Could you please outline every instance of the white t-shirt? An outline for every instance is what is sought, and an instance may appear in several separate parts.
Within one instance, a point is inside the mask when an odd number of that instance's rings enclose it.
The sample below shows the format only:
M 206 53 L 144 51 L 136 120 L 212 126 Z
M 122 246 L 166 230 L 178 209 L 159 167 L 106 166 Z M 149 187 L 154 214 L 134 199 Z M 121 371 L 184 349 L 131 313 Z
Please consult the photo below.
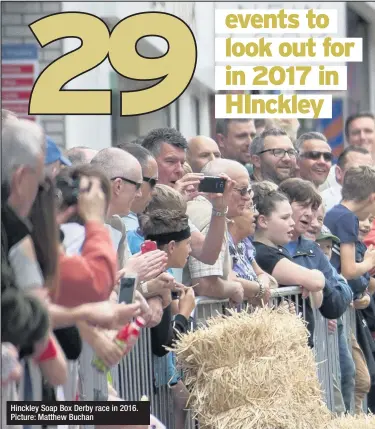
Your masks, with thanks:
M 322 198 L 326 213 L 327 212 L 332 209 L 335 205 L 339 204 L 342 198 L 341 190 L 341 186 L 337 183 L 337 187 L 332 187 L 328 188 L 322 192 L 321 191 L 321 196 Z
M 66 251 L 66 254 L 70 256 L 80 254 L 83 244 L 85 240 L 85 227 L 77 223 L 69 223 L 61 225 L 61 229 L 64 233 L 64 239 L 63 244 Z M 104 225 L 109 229 L 114 247 L 117 249 L 121 238 L 121 233 L 108 225 Z

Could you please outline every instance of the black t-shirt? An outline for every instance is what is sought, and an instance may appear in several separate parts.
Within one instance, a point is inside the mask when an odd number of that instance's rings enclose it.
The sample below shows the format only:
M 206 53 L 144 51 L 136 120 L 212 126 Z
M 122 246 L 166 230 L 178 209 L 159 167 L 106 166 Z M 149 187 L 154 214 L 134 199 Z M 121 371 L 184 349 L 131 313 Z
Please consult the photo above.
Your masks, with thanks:
M 287 250 L 281 246 L 275 247 L 268 246 L 262 243 L 254 241 L 253 244 L 256 250 L 255 259 L 262 270 L 271 275 L 275 267 L 279 261 L 285 258 L 289 259 L 292 263 L 295 263 Z M 313 338 L 315 323 L 314 315 L 310 304 L 310 300 L 308 297 L 305 301 L 305 320 L 307 323 L 307 328 L 310 334 L 308 341 L 308 346 L 313 347 Z M 300 298 L 298 309 L 296 307 L 297 313 L 303 313 L 303 309 L 302 298 Z M 297 285 L 280 285 L 280 287 L 293 286 L 299 286 Z M 292 299 L 297 307 L 296 299 L 292 295 Z
M 255 259 L 258 264 L 262 270 L 271 275 L 272 275 L 274 269 L 278 262 L 284 258 L 286 258 L 293 261 L 287 250 L 281 247 L 282 246 L 274 247 L 268 246 L 262 243 L 254 241 L 253 244 L 256 250 Z

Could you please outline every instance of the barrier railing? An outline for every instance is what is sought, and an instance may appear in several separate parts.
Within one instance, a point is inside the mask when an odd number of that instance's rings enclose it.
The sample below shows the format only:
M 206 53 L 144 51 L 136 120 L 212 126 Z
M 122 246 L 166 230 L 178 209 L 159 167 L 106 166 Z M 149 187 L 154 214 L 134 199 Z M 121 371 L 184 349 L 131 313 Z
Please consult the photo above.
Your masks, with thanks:
M 137 345 L 129 355 L 123 359 L 120 365 L 120 382 L 124 387 L 119 393 L 124 400 L 139 400 L 141 396 L 145 394 L 150 398 L 152 413 L 162 421 L 168 429 L 174 429 L 171 391 L 167 385 L 155 386 L 153 382 L 155 372 L 167 379 L 168 373 L 167 358 L 155 361 L 152 357 L 150 331 L 146 330 Z M 314 351 L 318 365 L 318 376 L 324 393 L 327 406 L 332 411 L 336 410 L 335 398 L 340 394 L 340 372 L 337 329 L 333 334 L 328 331 L 328 322 L 317 309 L 314 313 L 315 317 Z M 228 300 L 217 300 L 205 297 L 196 297 L 197 306 L 192 316 L 192 328 L 194 329 L 211 317 L 221 314 L 225 314 L 229 304 Z M 301 298 L 299 287 L 286 287 L 272 290 L 272 297 L 268 305 L 273 306 L 279 305 L 283 301 L 294 302 L 296 309 L 302 308 L 302 318 L 306 312 L 305 300 Z M 350 308 L 343 317 L 345 329 L 349 338 L 351 332 L 355 332 L 355 316 L 354 309 Z M 188 427 L 192 429 L 196 427 L 196 422 L 190 421 Z M 246 303 L 238 307 L 239 311 L 246 307 Z
M 145 394 L 149 399 L 151 404 L 151 412 L 165 424 L 168 429 L 174 429 L 174 408 L 171 390 L 166 381 L 170 379 L 170 371 L 168 367 L 168 356 L 161 358 L 155 358 L 152 353 L 151 342 L 151 329 L 145 329 L 132 351 L 121 361 L 119 365 L 111 370 L 112 385 L 122 400 L 137 401 Z M 325 402 L 330 410 L 337 411 L 337 397 L 340 393 L 340 372 L 337 329 L 333 334 L 328 331 L 327 320 L 323 318 L 318 310 L 314 311 L 315 318 L 314 351 L 318 365 L 317 372 L 325 397 Z M 92 367 L 93 350 L 85 343 L 78 363 L 70 362 L 71 376 L 64 388 L 65 400 L 74 400 L 77 376 L 79 371 L 79 391 L 81 400 L 108 400 L 108 377 Z M 221 314 L 226 314 L 229 304 L 228 300 L 217 300 L 205 297 L 196 297 L 197 306 L 192 316 L 191 328 L 196 329 L 200 324 L 204 324 L 209 318 Z M 273 306 L 279 305 L 284 301 L 293 302 L 298 312 L 302 307 L 302 318 L 306 310 L 305 301 L 300 297 L 300 287 L 286 287 L 272 290 L 272 297 L 268 305 Z M 356 334 L 355 323 L 355 309 L 349 308 L 343 317 L 345 334 L 348 339 L 348 344 L 351 344 L 350 338 L 352 333 Z M 197 422 L 189 418 L 188 425 L 189 429 L 194 429 L 198 427 Z M 245 303 L 237 307 L 238 311 L 248 307 Z M 156 384 L 156 374 L 160 383 Z M 90 429 L 94 426 L 85 426 L 86 429 Z

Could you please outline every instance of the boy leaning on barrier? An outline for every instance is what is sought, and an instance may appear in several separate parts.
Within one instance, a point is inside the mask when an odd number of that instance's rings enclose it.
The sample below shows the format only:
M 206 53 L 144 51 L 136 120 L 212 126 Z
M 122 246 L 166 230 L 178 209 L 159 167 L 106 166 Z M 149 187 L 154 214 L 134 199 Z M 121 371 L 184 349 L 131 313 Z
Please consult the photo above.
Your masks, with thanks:
M 375 212 L 375 168 L 367 166 L 361 166 L 348 169 L 345 176 L 342 191 L 342 202 L 335 206 L 327 213 L 324 223 L 340 240 L 340 244 L 334 244 L 331 262 L 335 267 L 348 281 L 356 297 L 360 298 L 367 290 L 367 283 L 362 281 L 375 267 L 375 249 L 371 246 L 363 252 L 363 257 L 359 259 L 356 251 L 360 247 L 359 230 L 359 222 L 364 221 Z M 356 343 L 351 356 L 349 351 L 340 346 L 340 338 L 343 326 L 340 320 L 338 324 L 340 361 L 342 380 L 342 391 L 346 408 L 349 409 L 352 398 L 355 393 L 355 400 L 356 412 L 360 412 L 362 399 L 370 388 L 370 375 L 362 352 Z
M 371 312 L 371 300 L 374 293 L 375 285 L 375 279 L 366 273 L 358 279 L 349 281 L 349 285 L 355 290 L 359 288 L 364 291 L 354 300 L 354 306 L 356 310 L 356 329 L 357 327 L 356 338 L 352 333 L 352 353 L 356 368 L 355 387 L 354 398 L 355 396 L 355 410 L 358 414 L 362 412 L 362 403 L 375 381 L 375 358 L 374 360 L 375 344 L 371 332 L 367 323 L 367 317 L 368 313 L 364 312 L 368 308 Z M 356 262 L 362 262 L 367 249 L 363 241 L 365 237 L 370 231 L 373 218 L 371 214 L 367 219 L 359 222 L 359 231 L 358 240 L 356 244 Z
M 195 296 L 193 288 L 180 285 L 179 296 L 175 296 L 172 302 L 164 311 L 160 325 L 151 329 L 152 347 L 153 353 L 160 358 L 166 355 L 168 376 L 167 384 L 171 387 L 174 401 L 175 413 L 175 429 L 184 428 L 186 417 L 186 407 L 188 392 L 181 379 L 181 375 L 176 370 L 174 362 L 174 355 L 166 351 L 164 346 L 171 346 L 177 337 L 178 333 L 184 333 L 188 330 L 190 315 L 195 308 Z M 186 210 L 173 210 L 164 208 L 148 210 L 139 217 L 141 230 L 145 239 L 155 241 L 159 249 L 163 250 L 168 254 L 167 269 L 183 269 L 191 252 L 191 235 Z M 171 189 L 170 196 L 172 200 L 181 198 L 177 192 Z M 160 374 L 155 373 L 156 383 L 161 384 Z M 157 186 L 154 198 L 157 199 L 157 193 L 162 191 Z M 158 358 L 155 357 L 155 367 L 158 368 Z

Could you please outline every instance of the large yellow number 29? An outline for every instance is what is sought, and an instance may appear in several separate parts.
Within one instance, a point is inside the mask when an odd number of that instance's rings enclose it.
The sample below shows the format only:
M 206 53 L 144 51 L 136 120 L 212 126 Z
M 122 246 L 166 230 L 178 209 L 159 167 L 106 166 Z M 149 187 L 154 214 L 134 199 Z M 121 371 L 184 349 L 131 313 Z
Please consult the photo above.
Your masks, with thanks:
M 29 114 L 35 115 L 62 114 L 111 114 L 111 90 L 63 90 L 63 86 L 76 77 L 96 67 L 108 58 L 115 71 L 125 77 L 135 80 L 162 80 L 147 89 L 121 93 L 121 116 L 140 115 L 158 110 L 170 104 L 184 92 L 193 77 L 196 66 L 197 56 L 196 42 L 193 34 L 187 24 L 177 17 L 166 13 L 148 12 L 132 15 L 120 21 L 110 33 L 105 23 L 95 15 L 79 12 L 64 12 L 43 18 L 31 24 L 30 28 L 42 47 L 60 39 L 71 37 L 80 39 L 83 43 L 79 48 L 59 58 L 49 65 L 40 75 L 34 85 L 29 104 Z M 137 41 L 148 36 L 157 36 L 165 39 L 168 44 L 168 52 L 159 58 L 143 58 L 137 51 Z

